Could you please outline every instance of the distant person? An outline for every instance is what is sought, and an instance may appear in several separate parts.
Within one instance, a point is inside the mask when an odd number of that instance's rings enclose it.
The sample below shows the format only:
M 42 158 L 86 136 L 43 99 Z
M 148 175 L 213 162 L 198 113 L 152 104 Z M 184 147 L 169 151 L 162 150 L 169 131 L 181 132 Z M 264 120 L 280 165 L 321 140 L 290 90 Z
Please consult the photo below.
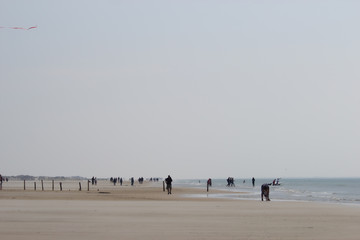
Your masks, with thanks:
M 93 176 L 91 180 L 92 181 L 92 185 L 95 185 L 95 177 Z
M 255 178 L 253 176 L 252 180 L 252 184 L 254 188 L 255 186 Z
M 131 186 L 135 185 L 134 184 L 134 178 L 132 176 L 131 181 Z
M 227 182 L 228 183 L 227 186 L 229 187 L 233 186 L 231 187 L 235 187 L 234 180 L 234 178 L 232 177 L 228 177 Z
M 262 185 L 261 188 L 261 199 L 263 202 L 263 197 L 265 197 L 266 201 L 270 201 L 269 195 L 270 191 L 269 184 L 266 184 L 266 183 Z
M 211 187 L 212 185 L 212 181 L 210 177 L 207 182 L 207 185 Z
M 168 192 L 168 194 L 171 194 L 172 186 L 172 179 L 170 175 L 167 175 L 169 176 L 165 179 L 166 187 L 166 188 Z

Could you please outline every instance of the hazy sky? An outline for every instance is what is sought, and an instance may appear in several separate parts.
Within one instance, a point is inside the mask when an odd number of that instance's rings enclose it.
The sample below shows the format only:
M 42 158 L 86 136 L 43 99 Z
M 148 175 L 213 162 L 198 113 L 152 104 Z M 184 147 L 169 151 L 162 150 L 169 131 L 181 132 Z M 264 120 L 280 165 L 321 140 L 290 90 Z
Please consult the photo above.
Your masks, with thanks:
M 164 177 L 170 174 L 175 178 L 282 177 L 360 177 L 360 13 L 360 1 L 330 0 L 295 1 L 255 0 L 243 1 L 221 0 L 142 1 L 92 0 L 77 1 L 71 0 L 52 1 L 46 0 L 0 0 L 0 27 L 29 27 L 37 25 L 38 29 L 24 30 L 0 28 L 0 173 L 4 175 L 28 174 L 32 175 L 102 177 L 118 176 L 127 177 Z

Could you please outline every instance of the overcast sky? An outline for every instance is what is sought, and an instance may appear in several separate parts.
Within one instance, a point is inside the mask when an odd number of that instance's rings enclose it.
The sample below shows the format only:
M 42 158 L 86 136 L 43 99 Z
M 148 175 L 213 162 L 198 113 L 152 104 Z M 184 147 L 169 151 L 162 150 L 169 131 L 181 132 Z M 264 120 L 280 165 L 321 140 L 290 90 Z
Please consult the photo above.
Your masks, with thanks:
M 255 0 L 244 1 L 218 0 L 165 1 L 66 0 L 56 1 L 0 0 L 0 27 L 38 27 L 30 30 L 0 28 L 0 174 L 7 175 L 83 176 L 164 177 L 170 174 L 175 178 L 281 177 L 360 177 L 360 13 L 360 1 L 332 0 L 295 1 Z

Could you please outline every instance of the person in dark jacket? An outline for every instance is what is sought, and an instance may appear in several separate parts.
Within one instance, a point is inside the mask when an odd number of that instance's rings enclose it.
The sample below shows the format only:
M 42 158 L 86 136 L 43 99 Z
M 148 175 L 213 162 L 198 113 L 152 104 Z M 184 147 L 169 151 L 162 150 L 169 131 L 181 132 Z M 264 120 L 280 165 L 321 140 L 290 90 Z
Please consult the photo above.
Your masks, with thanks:
M 168 192 L 168 194 L 171 194 L 172 186 L 172 179 L 170 175 L 167 175 L 169 176 L 165 179 L 166 187 L 166 188 Z
M 261 199 L 263 202 L 263 198 L 265 195 L 266 201 L 270 201 L 269 195 L 270 191 L 269 185 L 265 183 L 265 185 L 264 183 L 261 187 Z

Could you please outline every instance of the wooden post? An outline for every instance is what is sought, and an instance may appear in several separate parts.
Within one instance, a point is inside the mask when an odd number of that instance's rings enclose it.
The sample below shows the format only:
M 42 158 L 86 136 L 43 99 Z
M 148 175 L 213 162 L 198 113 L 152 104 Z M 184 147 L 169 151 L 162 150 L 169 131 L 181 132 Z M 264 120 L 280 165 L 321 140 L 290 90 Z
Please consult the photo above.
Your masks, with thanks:
M 62 182 L 59 183 L 60 187 L 60 191 L 62 191 Z
M 165 181 L 163 181 L 163 190 L 165 193 Z
M 90 180 L 88 180 L 87 184 L 88 182 L 87 187 L 87 191 L 91 190 L 90 189 Z
M 42 191 L 44 191 L 43 179 L 42 181 L 41 179 Z
M 79 191 L 83 190 L 81 188 L 81 182 L 79 182 Z
M 52 180 L 52 191 L 54 191 L 54 180 Z
M 26 190 L 26 181 L 24 179 L 24 190 Z
M 34 182 L 34 191 L 36 191 L 36 182 Z

